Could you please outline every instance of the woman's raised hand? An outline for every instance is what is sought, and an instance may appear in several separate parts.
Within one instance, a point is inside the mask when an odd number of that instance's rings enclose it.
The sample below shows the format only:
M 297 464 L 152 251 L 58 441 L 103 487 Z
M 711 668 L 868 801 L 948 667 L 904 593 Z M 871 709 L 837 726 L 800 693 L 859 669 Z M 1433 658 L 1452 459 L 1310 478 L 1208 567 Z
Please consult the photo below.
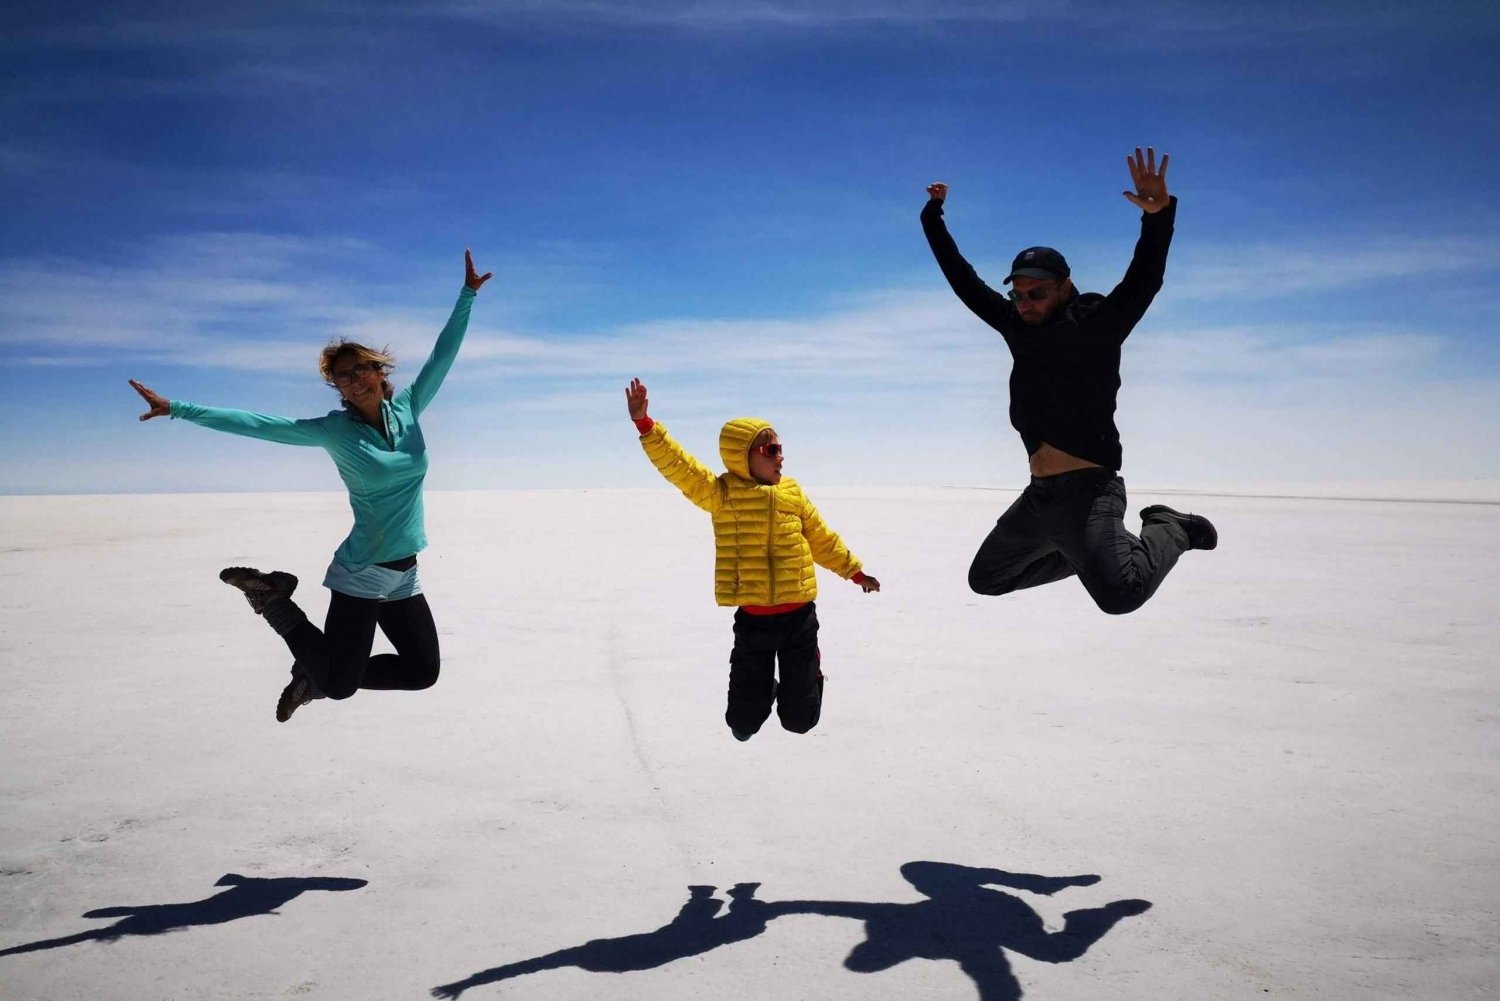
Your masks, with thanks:
M 465 285 L 469 288 L 477 292 L 484 283 L 492 277 L 493 272 L 487 272 L 482 276 L 477 274 L 470 251 L 467 247 L 465 253 L 466 276 Z
M 142 422 L 158 416 L 170 416 L 170 401 L 136 380 L 131 379 L 129 383 L 141 396 L 147 403 L 150 409 L 139 417 Z

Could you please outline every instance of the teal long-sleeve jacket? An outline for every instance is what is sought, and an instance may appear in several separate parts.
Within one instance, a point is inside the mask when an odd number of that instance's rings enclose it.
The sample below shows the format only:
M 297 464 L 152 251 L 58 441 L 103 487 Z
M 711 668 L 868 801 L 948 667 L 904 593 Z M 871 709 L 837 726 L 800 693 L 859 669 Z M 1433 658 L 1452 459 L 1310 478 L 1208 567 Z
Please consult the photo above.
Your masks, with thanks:
M 170 415 L 216 430 L 286 444 L 321 447 L 329 453 L 347 489 L 355 525 L 334 555 L 335 560 L 351 568 L 402 559 L 426 548 L 422 488 L 428 466 L 425 442 L 417 419 L 436 394 L 457 355 L 467 329 L 475 291 L 465 286 L 428 359 L 412 383 L 381 404 L 385 434 L 347 410 L 333 411 L 319 418 L 295 419 L 231 409 L 207 407 L 180 400 L 171 400 Z

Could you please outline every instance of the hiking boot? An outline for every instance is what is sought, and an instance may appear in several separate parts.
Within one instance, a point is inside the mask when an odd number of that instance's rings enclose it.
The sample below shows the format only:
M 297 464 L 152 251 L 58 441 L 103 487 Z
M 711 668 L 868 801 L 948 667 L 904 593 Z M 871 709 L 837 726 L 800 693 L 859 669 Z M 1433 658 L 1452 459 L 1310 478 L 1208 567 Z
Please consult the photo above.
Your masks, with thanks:
M 1158 522 L 1174 523 L 1183 529 L 1188 538 L 1190 549 L 1211 550 L 1217 547 L 1218 535 L 1212 523 L 1205 517 L 1192 514 L 1184 514 L 1164 505 L 1154 505 L 1143 508 L 1140 512 L 1143 524 Z
M 297 577 L 289 573 L 274 571 L 264 574 L 252 568 L 244 567 L 229 567 L 221 571 L 219 576 L 222 581 L 240 590 L 256 614 L 263 615 L 267 604 L 281 598 L 290 598 L 298 583 Z
M 275 716 L 278 722 L 286 722 L 297 709 L 317 698 L 322 697 L 308 676 L 294 670 L 293 680 L 285 687 L 278 700 Z

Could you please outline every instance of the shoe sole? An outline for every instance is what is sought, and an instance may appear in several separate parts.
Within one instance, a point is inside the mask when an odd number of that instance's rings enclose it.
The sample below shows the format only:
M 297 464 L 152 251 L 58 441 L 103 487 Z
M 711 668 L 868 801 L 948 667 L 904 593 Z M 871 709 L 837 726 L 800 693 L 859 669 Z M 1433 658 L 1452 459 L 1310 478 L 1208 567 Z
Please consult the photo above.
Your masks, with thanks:
M 264 614 L 264 603 L 275 598 L 290 598 L 298 585 L 298 578 L 290 573 L 279 571 L 264 573 L 250 567 L 228 567 L 220 571 L 219 576 L 221 581 L 239 590 L 250 603 L 253 610 L 259 615 Z
M 284 593 L 289 596 L 297 587 L 298 579 L 295 575 L 282 571 L 272 571 L 265 574 L 251 567 L 228 567 L 220 571 L 219 576 L 221 581 L 247 593 L 272 591 Z

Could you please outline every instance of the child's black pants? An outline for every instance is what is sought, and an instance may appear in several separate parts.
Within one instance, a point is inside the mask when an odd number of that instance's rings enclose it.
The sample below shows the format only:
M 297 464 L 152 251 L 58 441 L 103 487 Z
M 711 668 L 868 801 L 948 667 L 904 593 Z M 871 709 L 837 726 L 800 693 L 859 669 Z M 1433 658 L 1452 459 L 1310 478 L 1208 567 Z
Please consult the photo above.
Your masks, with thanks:
M 756 733 L 769 716 L 774 703 L 782 727 L 801 734 L 811 730 L 819 721 L 824 684 L 817 641 L 818 623 L 813 602 L 800 608 L 775 615 L 754 615 L 737 608 L 734 618 L 735 643 L 730 656 L 730 678 L 725 719 L 730 727 L 742 733 Z

